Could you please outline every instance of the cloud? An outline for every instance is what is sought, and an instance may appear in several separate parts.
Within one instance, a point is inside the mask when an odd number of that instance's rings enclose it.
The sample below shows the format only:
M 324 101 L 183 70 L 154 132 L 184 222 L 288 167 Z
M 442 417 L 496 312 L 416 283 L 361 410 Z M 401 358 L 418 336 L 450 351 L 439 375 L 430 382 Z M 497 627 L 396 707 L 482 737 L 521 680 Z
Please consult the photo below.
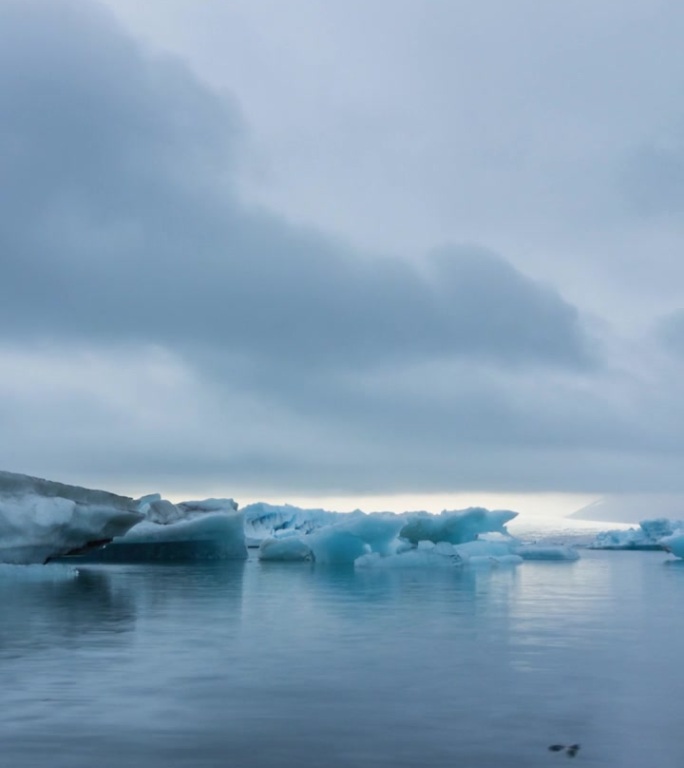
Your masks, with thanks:
M 400 360 L 475 355 L 510 363 L 548 363 L 572 366 L 588 365 L 590 355 L 577 311 L 552 290 L 521 274 L 501 257 L 477 248 L 446 248 L 428 258 L 425 273 L 398 259 L 368 257 L 324 234 L 291 226 L 274 215 L 244 207 L 236 196 L 230 178 L 239 148 L 239 118 L 233 105 L 208 90 L 177 62 L 148 56 L 92 5 L 74 2 L 3 6 L 0 87 L 5 219 L 2 247 L 5 257 L 0 315 L 5 335 L 33 337 L 62 335 L 83 340 L 127 340 L 174 345 L 205 345 L 289 364 L 346 367 Z
M 676 144 L 661 144 L 653 142 L 632 150 L 624 160 L 622 176 L 622 187 L 628 204 L 634 212 L 643 217 L 665 217 L 679 215 L 684 207 L 684 149 Z
M 552 287 L 524 274 L 501 255 L 477 245 L 445 245 L 414 261 L 368 253 L 330 234 L 296 225 L 241 200 L 236 181 L 245 126 L 233 101 L 208 89 L 178 60 L 153 55 L 134 41 L 95 2 L 54 0 L 0 4 L 0 220 L 0 363 L 6 373 L 0 389 L 0 430 L 11 438 L 0 449 L 1 465 L 81 483 L 79 471 L 124 491 L 125 482 L 182 487 L 231 485 L 253 495 L 260 489 L 329 492 L 489 489 L 615 490 L 628 468 L 632 484 L 666 483 L 682 449 L 665 407 L 647 410 L 652 387 L 609 367 L 579 311 Z
M 656 323 L 653 330 L 654 339 L 673 355 L 684 360 L 684 309 L 680 309 L 669 313 L 661 317 Z

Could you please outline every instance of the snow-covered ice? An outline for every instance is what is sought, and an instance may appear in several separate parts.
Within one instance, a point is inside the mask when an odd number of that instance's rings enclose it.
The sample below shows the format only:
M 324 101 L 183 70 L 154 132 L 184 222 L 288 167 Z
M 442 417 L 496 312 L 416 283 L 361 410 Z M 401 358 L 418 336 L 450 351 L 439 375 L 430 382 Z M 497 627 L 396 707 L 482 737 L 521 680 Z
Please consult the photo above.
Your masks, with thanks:
M 9 472 L 0 472 L 0 562 L 16 564 L 43 563 L 52 558 L 101 544 L 125 533 L 144 517 L 136 510 L 132 499 L 103 491 L 87 489 Z

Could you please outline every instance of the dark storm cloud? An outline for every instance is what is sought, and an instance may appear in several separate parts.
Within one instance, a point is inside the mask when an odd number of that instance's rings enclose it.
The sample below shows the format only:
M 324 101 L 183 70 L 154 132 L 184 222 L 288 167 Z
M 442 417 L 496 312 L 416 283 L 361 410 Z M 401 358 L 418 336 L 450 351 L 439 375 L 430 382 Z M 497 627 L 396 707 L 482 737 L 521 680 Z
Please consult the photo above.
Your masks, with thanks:
M 234 105 L 204 88 L 179 62 L 150 58 L 90 2 L 7 2 L 0 9 L 0 138 L 2 279 L 0 283 L 0 332 L 5 339 L 66 338 L 99 343 L 126 340 L 241 354 L 246 359 L 338 369 L 401 361 L 469 356 L 516 364 L 538 363 L 583 368 L 592 362 L 577 311 L 555 292 L 520 273 L 498 255 L 473 247 L 447 247 L 430 255 L 420 269 L 394 258 L 371 258 L 328 236 L 293 226 L 265 212 L 242 206 L 231 184 L 235 162 L 239 162 L 240 120 Z

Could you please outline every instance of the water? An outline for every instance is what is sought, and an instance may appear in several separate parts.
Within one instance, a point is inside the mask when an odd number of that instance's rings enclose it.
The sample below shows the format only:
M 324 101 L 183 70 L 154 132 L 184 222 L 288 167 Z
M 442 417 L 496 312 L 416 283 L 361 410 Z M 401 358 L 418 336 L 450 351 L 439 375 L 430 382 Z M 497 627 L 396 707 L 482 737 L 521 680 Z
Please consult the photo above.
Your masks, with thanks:
M 569 759 L 546 749 L 553 742 L 582 744 L 574 765 L 679 768 L 684 764 L 684 667 L 681 648 L 684 635 L 684 564 L 666 564 L 665 553 L 586 552 L 578 563 L 526 563 L 518 567 L 474 572 L 362 572 L 297 564 L 239 564 L 197 567 L 88 567 L 73 579 L 62 569 L 17 577 L 0 574 L 0 766 L 4 768 L 237 767 L 241 768 L 390 766 L 394 768 L 559 766 Z

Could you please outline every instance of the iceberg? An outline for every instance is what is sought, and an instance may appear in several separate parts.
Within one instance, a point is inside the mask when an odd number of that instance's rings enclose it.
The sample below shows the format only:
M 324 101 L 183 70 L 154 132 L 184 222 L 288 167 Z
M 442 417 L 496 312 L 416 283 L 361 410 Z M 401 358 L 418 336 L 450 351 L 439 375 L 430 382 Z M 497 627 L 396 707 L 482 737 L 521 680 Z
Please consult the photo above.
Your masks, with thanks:
M 589 546 L 590 549 L 616 550 L 656 550 L 663 549 L 663 540 L 680 531 L 684 533 L 684 522 L 671 521 L 665 518 L 656 518 L 656 519 L 640 521 L 639 528 L 632 528 L 625 530 L 611 530 L 600 532 Z
M 143 518 L 132 499 L 103 491 L 68 485 L 26 475 L 1 471 L 0 476 L 0 562 L 10 564 L 44 563 L 60 556 L 100 546 L 125 533 Z
M 454 544 L 459 544 L 475 540 L 481 534 L 495 532 L 506 534 L 505 524 L 517 517 L 517 513 L 509 510 L 495 510 L 491 511 L 480 507 L 472 507 L 464 510 L 444 511 L 439 515 L 435 515 L 425 512 L 409 513 L 409 522 L 405 524 L 401 531 L 401 537 L 416 544 L 420 541 L 427 540 L 437 543 L 442 541 Z
M 393 555 L 384 557 L 376 553 L 364 555 L 355 561 L 355 567 L 364 569 L 449 568 L 468 566 L 482 566 L 517 565 L 522 562 L 522 558 L 512 552 L 506 544 L 496 542 L 474 541 L 457 546 L 445 541 L 436 543 L 424 539 L 415 547 L 402 550 Z
M 247 550 L 244 533 L 244 518 L 233 499 L 209 499 L 201 501 L 187 501 L 176 505 L 156 494 L 140 498 L 135 505 L 144 519 L 136 526 L 98 550 L 84 554 L 79 559 L 90 562 L 128 563 L 143 562 L 177 562 L 223 560 L 243 560 L 247 558 Z
M 684 530 L 680 530 L 676 533 L 662 538 L 659 543 L 661 548 L 679 558 L 684 558 Z
M 433 568 L 449 568 L 460 567 L 465 562 L 454 546 L 447 542 L 436 543 L 425 541 L 419 543 L 417 547 L 401 551 L 391 556 L 383 556 L 378 553 L 365 554 L 355 561 L 355 567 L 363 569 L 383 569 L 392 570 L 396 569 Z
M 491 511 L 481 508 L 470 508 L 465 510 L 445 511 L 438 515 L 432 515 L 426 512 L 410 512 L 399 515 L 392 513 L 332 513 L 332 518 L 314 515 L 308 518 L 314 528 L 303 535 L 289 529 L 287 534 L 262 540 L 259 552 L 259 560 L 313 561 L 328 564 L 355 564 L 359 567 L 440 567 L 469 562 L 475 563 L 477 557 L 518 563 L 522 559 L 509 548 L 511 539 L 504 525 L 518 514 L 510 511 Z M 500 534 L 504 542 L 476 541 L 479 535 L 487 533 Z M 289 514 L 301 522 L 305 517 L 290 508 Z M 477 553 L 459 548 L 471 543 L 478 549 Z M 325 526 L 326 518 L 335 521 Z
M 311 548 L 300 539 L 296 537 L 289 537 L 281 539 L 267 539 L 262 542 L 259 548 L 259 560 L 264 561 L 291 562 L 309 562 L 315 560 L 314 554 Z
M 245 533 L 248 546 L 258 546 L 263 541 L 273 538 L 279 538 L 299 534 L 304 535 L 312 533 L 324 527 L 346 519 L 350 517 L 364 515 L 359 511 L 348 513 L 334 512 L 316 508 L 312 509 L 301 508 L 287 504 L 281 505 L 274 505 L 262 502 L 243 506 Z
M 397 536 L 404 523 L 403 517 L 390 513 L 365 514 L 361 512 L 347 513 L 333 513 L 339 521 L 316 529 L 312 532 L 304 535 L 290 535 L 284 538 L 265 539 L 260 545 L 259 560 L 314 560 L 318 563 L 327 564 L 352 564 L 357 558 L 370 553 L 385 555 L 392 553 L 397 543 Z
M 512 551 L 510 542 L 477 539 L 455 546 L 455 549 L 466 565 L 473 566 L 488 566 L 504 564 L 515 565 L 522 563 L 522 558 Z
M 525 560 L 558 561 L 566 561 L 570 562 L 578 560 L 580 556 L 576 549 L 570 546 L 564 545 L 521 544 L 515 544 L 512 548 L 511 552 Z

